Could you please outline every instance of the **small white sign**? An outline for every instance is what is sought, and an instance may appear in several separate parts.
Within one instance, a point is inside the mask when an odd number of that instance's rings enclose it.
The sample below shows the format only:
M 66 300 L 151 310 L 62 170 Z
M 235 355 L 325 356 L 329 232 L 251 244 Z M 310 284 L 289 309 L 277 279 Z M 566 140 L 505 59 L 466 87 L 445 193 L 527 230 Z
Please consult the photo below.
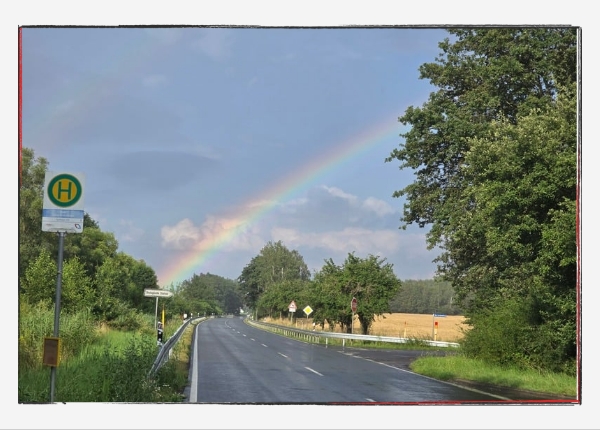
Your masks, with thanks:
M 173 296 L 173 293 L 170 291 L 158 289 L 144 289 L 144 296 L 147 297 L 164 297 L 168 298 Z

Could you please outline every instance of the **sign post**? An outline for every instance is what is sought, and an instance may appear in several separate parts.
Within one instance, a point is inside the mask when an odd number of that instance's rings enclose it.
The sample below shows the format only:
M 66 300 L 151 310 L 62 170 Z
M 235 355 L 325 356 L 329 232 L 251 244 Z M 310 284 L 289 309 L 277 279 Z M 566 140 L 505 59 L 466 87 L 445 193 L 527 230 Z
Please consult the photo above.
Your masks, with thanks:
M 158 297 L 163 297 L 168 298 L 173 296 L 173 293 L 170 291 L 160 289 L 156 289 L 144 288 L 144 297 L 156 297 L 155 312 L 155 321 L 154 326 L 156 330 L 157 327 L 158 302 Z M 163 312 L 163 319 L 164 317 L 164 310 Z M 164 320 L 163 323 L 164 326 Z
M 311 307 L 307 305 L 303 310 L 306 315 L 307 327 L 308 325 L 308 317 L 313 311 Z
M 289 305 L 288 309 L 291 315 L 290 316 L 290 323 L 293 324 L 293 318 L 294 314 L 297 309 L 297 307 L 295 301 L 292 300 L 292 301 Z
M 51 172 L 47 171 L 45 177 L 44 192 L 42 214 L 42 231 L 58 233 L 59 239 L 57 262 L 57 274 L 55 298 L 55 309 L 53 338 L 44 344 L 48 351 L 52 350 L 51 346 L 54 338 L 56 349 L 60 346 L 59 332 L 63 260 L 64 238 L 66 233 L 82 233 L 84 217 L 84 195 L 83 190 L 84 176 L 80 174 Z M 48 352 L 43 363 L 51 366 L 50 387 L 50 402 L 54 404 L 54 399 L 56 375 L 56 369 L 59 359 L 59 351 L 55 354 Z M 49 359 L 50 355 L 55 361 Z

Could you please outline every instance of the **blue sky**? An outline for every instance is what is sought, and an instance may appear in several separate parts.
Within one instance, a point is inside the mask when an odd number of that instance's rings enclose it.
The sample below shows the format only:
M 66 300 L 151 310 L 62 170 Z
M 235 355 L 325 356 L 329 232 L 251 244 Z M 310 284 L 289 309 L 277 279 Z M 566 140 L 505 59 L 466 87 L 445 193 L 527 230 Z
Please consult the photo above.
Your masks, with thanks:
M 298 250 L 313 273 L 329 258 L 341 264 L 349 253 L 380 255 L 393 265 L 399 279 L 430 279 L 434 273 L 436 252 L 426 250 L 425 229 L 399 230 L 403 200 L 391 196 L 412 181 L 412 172 L 399 170 L 399 162 L 384 163 L 385 158 L 403 141 L 398 134 L 407 129 L 397 120 L 409 105 L 420 106 L 434 88 L 419 78 L 418 66 L 432 61 L 439 52 L 438 43 L 450 35 L 443 29 L 403 28 L 194 28 L 104 28 L 24 28 L 22 34 L 22 144 L 49 161 L 49 171 L 82 173 L 85 177 L 85 209 L 105 232 L 113 232 L 121 250 L 149 264 L 156 271 L 161 285 L 186 279 L 193 273 L 214 273 L 234 280 L 269 241 L 281 241 L 290 249 Z M 284 195 L 271 195 L 264 201 L 264 192 L 305 166 L 317 163 L 329 153 L 341 153 L 357 142 L 365 148 L 349 156 L 332 157 L 331 163 L 293 183 Z M 172 266 L 211 245 L 211 257 L 176 273 Z M 271 205 L 250 221 L 236 216 L 249 204 Z M 242 228 L 226 241 L 208 245 L 218 235 L 231 228 Z

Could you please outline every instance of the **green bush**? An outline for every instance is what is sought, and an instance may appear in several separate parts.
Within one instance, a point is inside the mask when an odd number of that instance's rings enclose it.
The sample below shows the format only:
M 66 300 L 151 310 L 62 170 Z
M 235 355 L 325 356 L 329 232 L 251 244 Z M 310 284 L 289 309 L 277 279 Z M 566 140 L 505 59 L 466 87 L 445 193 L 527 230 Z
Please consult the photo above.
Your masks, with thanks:
M 145 329 L 152 329 L 151 324 L 149 327 L 147 317 L 138 310 L 129 308 L 124 306 L 121 313 L 113 320 L 108 323 L 111 328 L 118 330 L 135 332 L 144 330 Z
M 540 321 L 533 310 L 533 302 L 526 299 L 507 299 L 497 302 L 490 309 L 469 317 L 468 321 L 473 327 L 466 332 L 461 343 L 461 349 L 466 357 L 482 359 L 492 364 L 503 366 L 516 366 L 522 369 L 532 369 L 542 371 L 561 372 L 571 375 L 576 375 L 576 363 L 574 359 L 568 358 L 566 351 L 569 345 L 565 345 L 563 331 L 573 330 L 573 327 L 554 327 L 551 322 Z

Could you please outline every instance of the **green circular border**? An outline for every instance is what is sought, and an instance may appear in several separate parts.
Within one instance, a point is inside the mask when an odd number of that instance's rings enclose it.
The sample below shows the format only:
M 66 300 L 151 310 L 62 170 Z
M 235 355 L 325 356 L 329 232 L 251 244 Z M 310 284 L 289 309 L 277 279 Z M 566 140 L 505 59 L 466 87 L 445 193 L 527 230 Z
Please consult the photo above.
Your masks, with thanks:
M 51 202 L 57 206 L 62 207 L 67 207 L 75 205 L 78 202 L 82 195 L 82 187 L 80 182 L 75 176 L 68 174 L 61 174 L 54 177 L 50 182 L 47 189 L 48 195 Z M 75 197 L 68 202 L 62 202 L 56 199 L 53 195 L 51 190 L 56 182 L 63 179 L 67 179 L 75 183 L 76 188 L 76 192 Z

